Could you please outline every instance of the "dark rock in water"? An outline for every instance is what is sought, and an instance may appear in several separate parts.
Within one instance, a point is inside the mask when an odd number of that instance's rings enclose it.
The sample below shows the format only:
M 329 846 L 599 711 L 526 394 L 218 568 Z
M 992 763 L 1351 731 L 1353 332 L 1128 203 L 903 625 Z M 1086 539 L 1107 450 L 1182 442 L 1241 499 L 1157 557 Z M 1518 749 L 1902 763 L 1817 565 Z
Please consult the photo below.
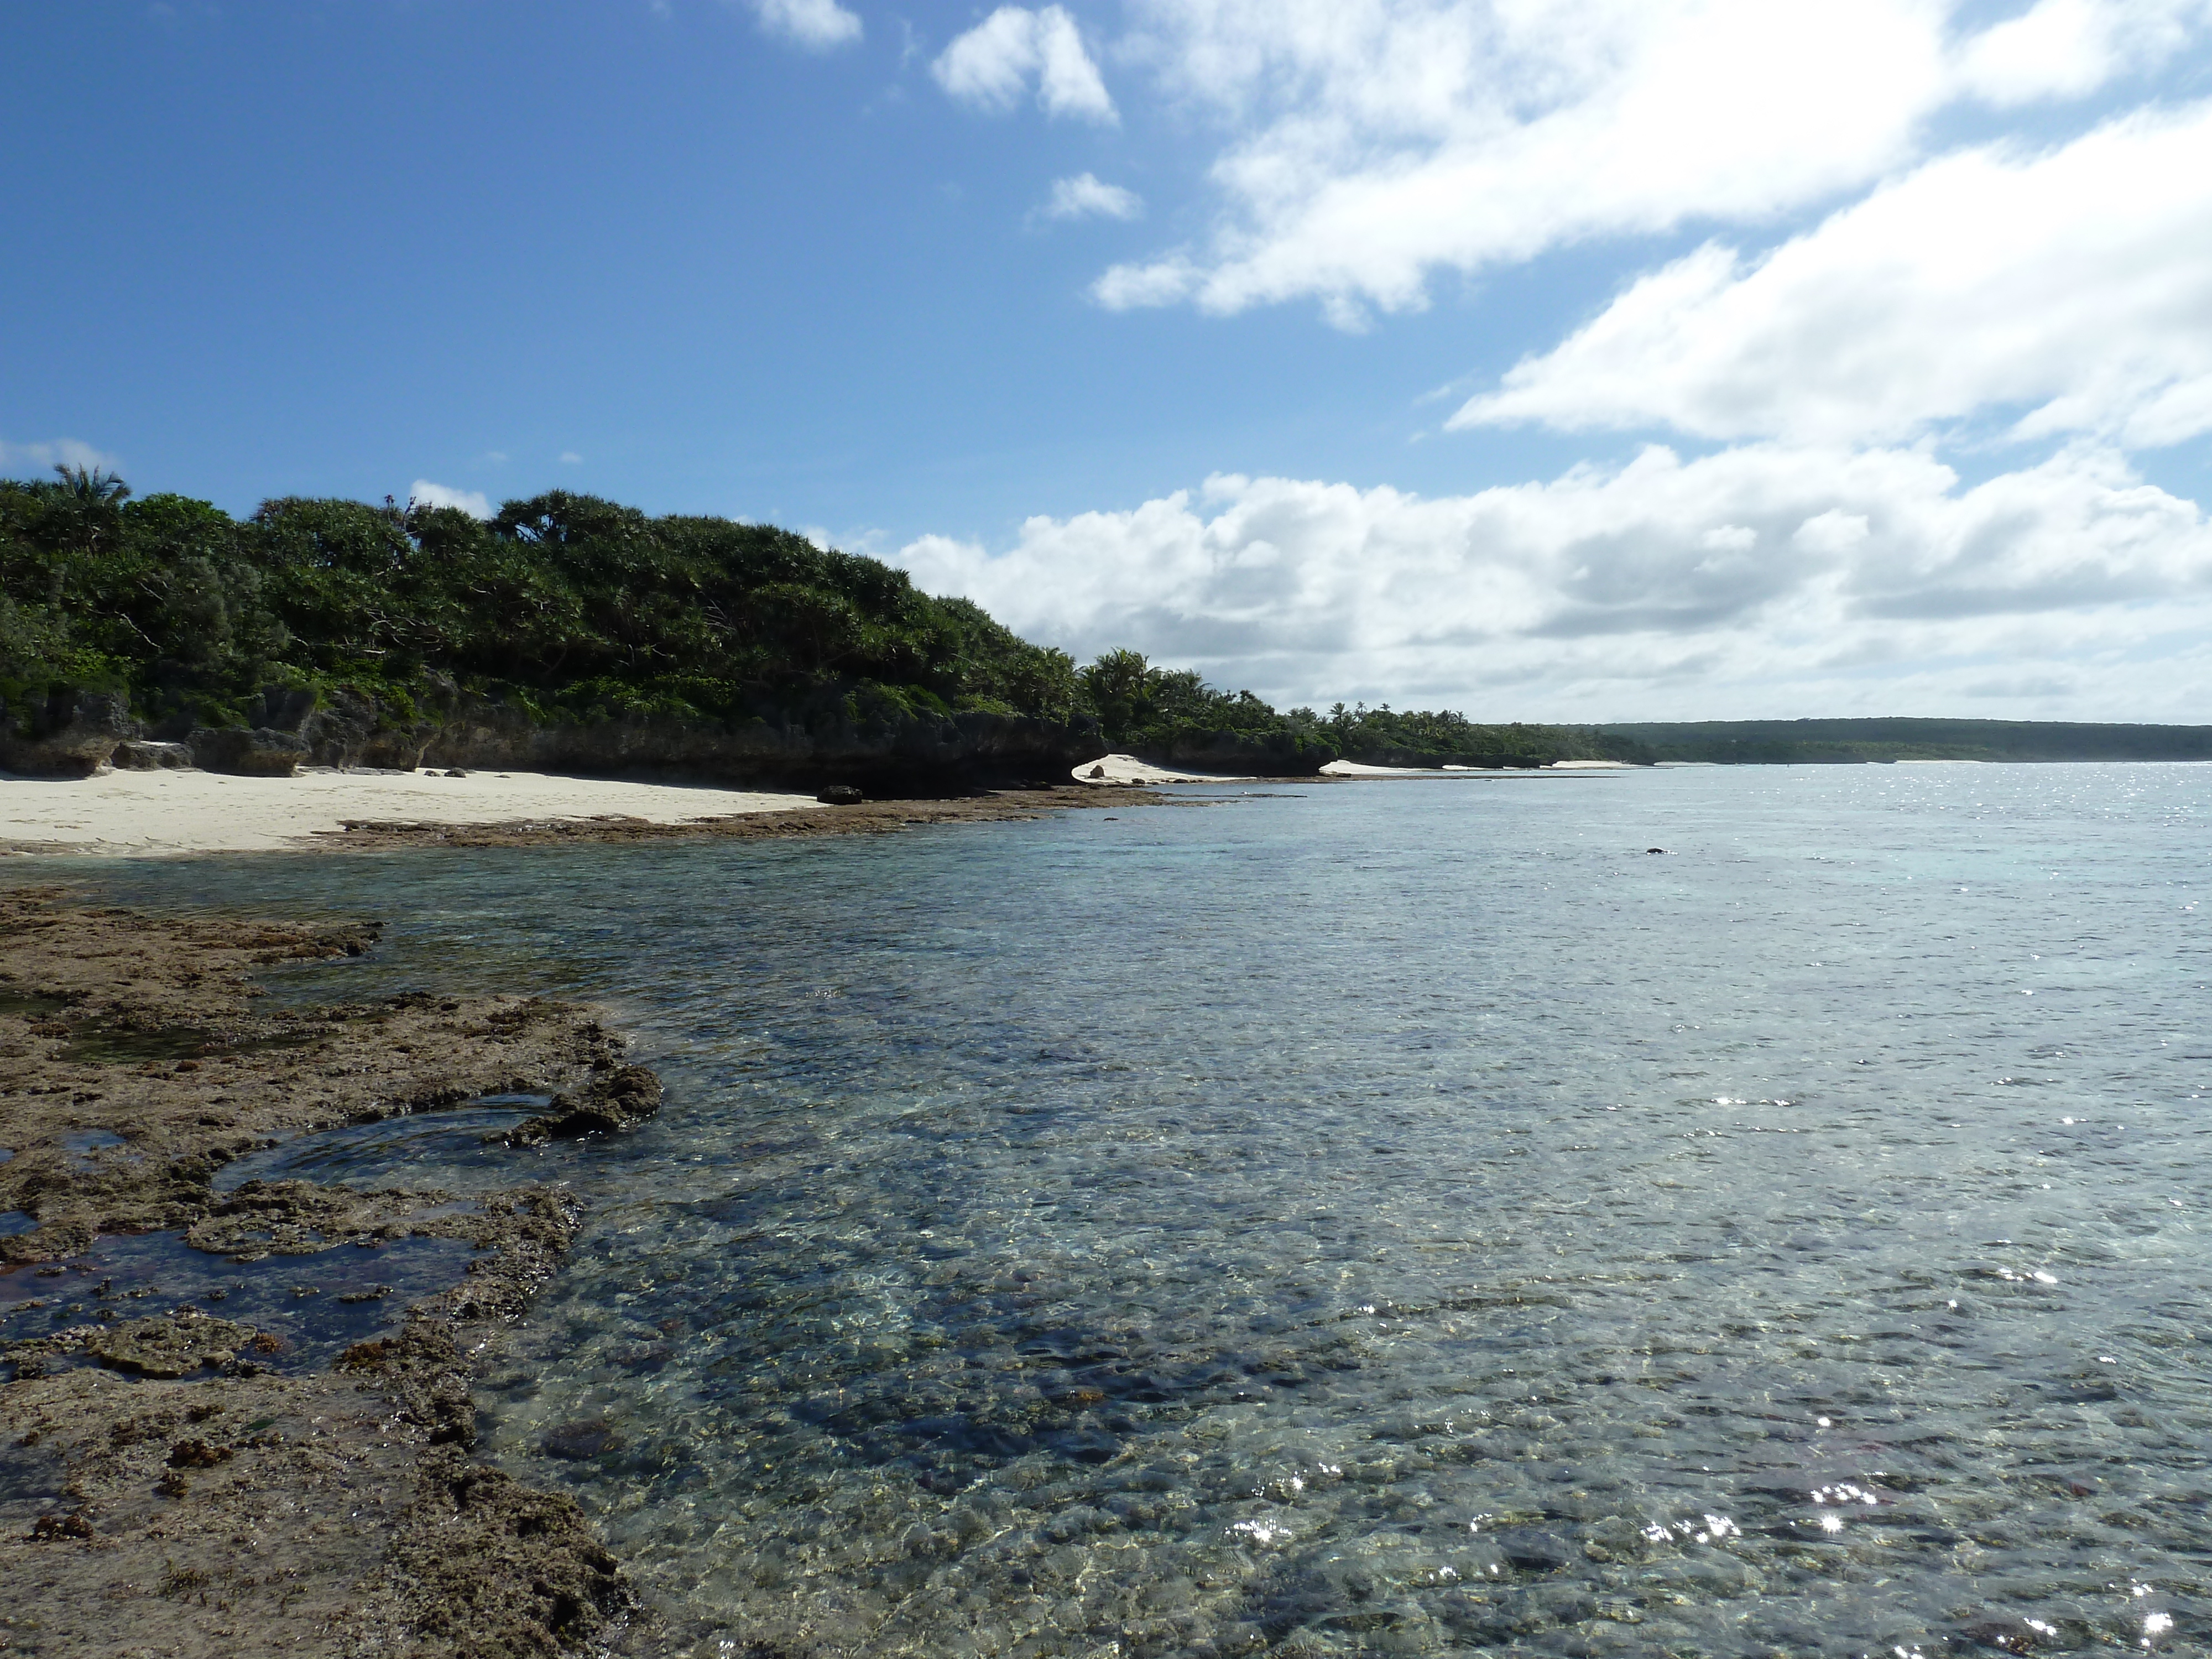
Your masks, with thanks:
M 622 1132 L 653 1115 L 661 1105 L 662 1088 L 658 1078 L 649 1068 L 626 1065 L 595 1077 L 578 1095 L 556 1095 L 548 1111 L 531 1117 L 487 1140 L 513 1146 L 541 1146 L 553 1140 L 578 1139 L 588 1134 Z
M 0 711 L 0 768 L 27 775 L 88 777 L 108 763 L 117 746 L 141 729 L 130 715 L 125 698 L 118 693 L 66 688 L 40 700 L 28 698 L 27 717 L 19 726 L 8 716 L 13 711 Z
M 852 785 L 836 784 L 826 787 L 817 793 L 816 799 L 819 803 L 835 805 L 860 805 L 865 798 L 861 790 Z
M 1658 847 L 1650 847 L 1646 849 L 1648 854 L 1665 854 L 1668 849 Z
M 451 778 L 465 778 L 471 775 L 465 770 L 459 768 L 453 768 L 447 770 L 443 775 Z
M 1564 1538 L 1546 1529 L 1532 1527 L 1508 1527 L 1486 1535 L 1510 1566 L 1520 1572 L 1547 1573 L 1562 1571 L 1572 1562 L 1575 1553 Z
M 110 759 L 117 769 L 132 770 L 190 769 L 193 764 L 191 749 L 183 743 L 135 738 L 118 743 Z
M 204 770 L 234 775 L 263 776 L 290 776 L 307 757 L 307 745 L 299 735 L 269 728 L 201 728 L 192 730 L 188 743 L 194 763 Z
M 2047 1620 L 2029 1621 L 2017 1617 L 2000 1616 L 1966 1626 L 1958 1631 L 1954 1640 L 2010 1653 L 2027 1654 L 2045 1647 L 2070 1649 L 2088 1644 L 2083 1638 L 2090 1636 L 2087 1630 L 2063 1632 L 2058 1626 Z
M 604 1421 L 586 1419 L 562 1424 L 547 1431 L 540 1441 L 540 1450 L 546 1455 L 566 1461 L 585 1461 L 622 1448 L 625 1443 L 618 1432 Z

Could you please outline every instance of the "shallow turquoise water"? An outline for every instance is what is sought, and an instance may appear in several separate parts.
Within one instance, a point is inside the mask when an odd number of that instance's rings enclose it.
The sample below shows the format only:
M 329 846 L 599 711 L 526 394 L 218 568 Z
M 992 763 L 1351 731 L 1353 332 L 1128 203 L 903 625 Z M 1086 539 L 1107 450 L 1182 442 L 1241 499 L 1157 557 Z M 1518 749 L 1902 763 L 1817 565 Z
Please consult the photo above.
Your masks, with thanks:
M 279 976 L 283 995 L 356 995 L 416 983 L 558 990 L 610 1001 L 672 1086 L 657 1123 L 558 1167 L 595 1204 L 590 1231 L 481 1397 L 490 1448 L 518 1469 L 574 1489 L 665 1613 L 670 1650 L 958 1654 L 1929 1653 L 1952 1644 L 2193 1650 L 2212 1635 L 2208 1097 L 2206 768 L 1898 766 L 1328 785 L 1194 805 L 840 842 L 231 861 L 117 870 L 124 900 L 375 911 L 394 926 L 375 957 Z

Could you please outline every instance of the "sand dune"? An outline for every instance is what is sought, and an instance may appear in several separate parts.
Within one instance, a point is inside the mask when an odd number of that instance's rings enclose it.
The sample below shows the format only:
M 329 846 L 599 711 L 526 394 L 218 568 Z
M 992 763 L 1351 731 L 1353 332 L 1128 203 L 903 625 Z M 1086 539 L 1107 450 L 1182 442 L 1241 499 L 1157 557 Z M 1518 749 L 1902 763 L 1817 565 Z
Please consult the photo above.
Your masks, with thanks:
M 1094 762 L 1085 763 L 1071 770 L 1071 775 L 1078 782 L 1121 784 L 1251 781 L 1250 777 L 1182 772 L 1158 767 L 1126 754 L 1109 754 Z
M 258 778 L 176 769 L 155 772 L 118 771 L 79 781 L 0 777 L 0 852 L 143 856 L 298 848 L 353 820 L 394 820 L 442 823 L 494 823 L 515 820 L 623 816 L 664 823 L 812 806 L 812 795 L 519 773 L 473 772 L 461 778 L 438 774 L 310 770 L 289 778 Z

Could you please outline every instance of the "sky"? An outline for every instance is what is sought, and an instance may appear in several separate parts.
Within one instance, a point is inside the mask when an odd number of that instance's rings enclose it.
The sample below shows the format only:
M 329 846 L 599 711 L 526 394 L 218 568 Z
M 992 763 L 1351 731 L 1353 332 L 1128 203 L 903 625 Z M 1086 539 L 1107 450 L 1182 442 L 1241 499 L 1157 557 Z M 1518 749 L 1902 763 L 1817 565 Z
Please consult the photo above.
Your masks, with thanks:
M 1121 0 L 989 7 L 809 0 L 9 0 L 0 29 L 0 476 L 88 463 L 242 514 L 277 495 L 496 504 L 559 487 L 670 511 L 769 520 L 895 563 L 1080 659 L 1122 645 L 1282 704 L 1368 702 L 1532 721 L 1905 714 L 2212 723 L 2212 0 Z

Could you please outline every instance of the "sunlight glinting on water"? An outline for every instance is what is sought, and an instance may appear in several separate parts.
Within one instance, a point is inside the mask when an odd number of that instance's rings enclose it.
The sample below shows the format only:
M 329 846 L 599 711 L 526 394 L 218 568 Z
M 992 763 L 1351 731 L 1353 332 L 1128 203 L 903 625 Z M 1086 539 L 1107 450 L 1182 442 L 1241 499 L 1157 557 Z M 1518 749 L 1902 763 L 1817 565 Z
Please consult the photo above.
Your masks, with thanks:
M 594 1206 L 588 1233 L 480 1391 L 489 1446 L 517 1474 L 572 1489 L 660 1610 L 669 1651 L 946 1655 L 1919 1653 L 1967 1645 L 2155 1649 L 2207 1636 L 2212 1385 L 2206 1381 L 2206 950 L 2199 917 L 2207 784 L 2201 767 L 1742 769 L 1508 781 L 1317 785 L 1259 799 L 852 842 L 416 857 L 403 915 L 378 884 L 398 863 L 236 864 L 240 899 L 377 908 L 398 925 L 386 960 L 283 975 L 288 996 L 423 981 L 607 999 L 671 1085 L 660 1120 L 560 1167 Z

